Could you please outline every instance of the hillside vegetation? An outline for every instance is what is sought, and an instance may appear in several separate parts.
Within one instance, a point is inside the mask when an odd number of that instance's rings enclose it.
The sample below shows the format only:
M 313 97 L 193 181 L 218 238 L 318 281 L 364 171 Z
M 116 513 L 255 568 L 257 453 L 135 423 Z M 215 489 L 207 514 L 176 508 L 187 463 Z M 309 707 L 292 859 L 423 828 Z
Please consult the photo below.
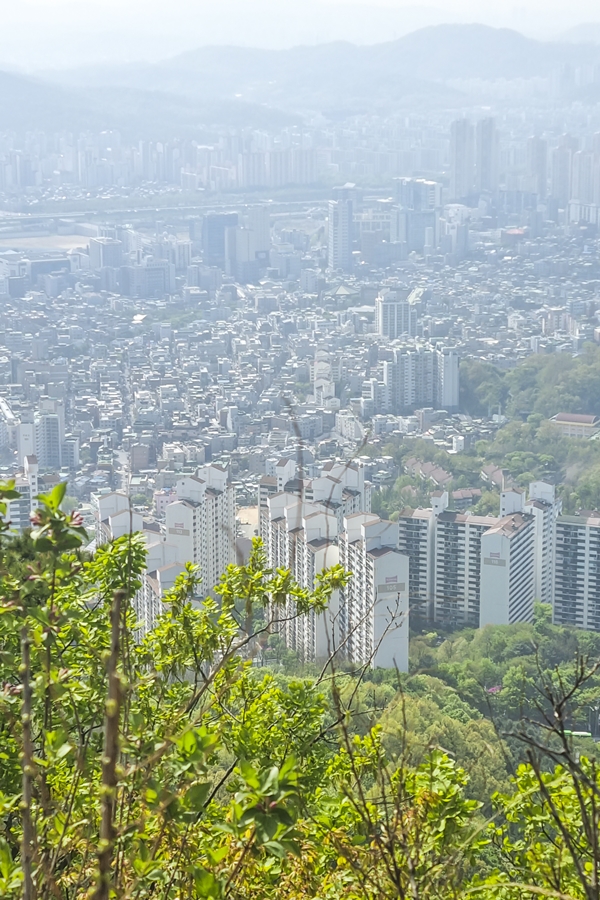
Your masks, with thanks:
M 534 624 L 447 635 L 427 634 L 413 639 L 411 674 L 369 668 L 347 671 L 332 658 L 319 667 L 300 667 L 288 652 L 283 668 L 275 619 L 287 614 L 293 599 L 298 614 L 319 614 L 349 575 L 336 568 L 320 575 L 315 592 L 302 591 L 285 571 L 269 572 L 259 540 L 247 566 L 229 566 L 214 599 L 197 600 L 198 574 L 190 565 L 165 599 L 165 612 L 146 638 L 137 634 L 133 602 L 144 566 L 144 542 L 139 534 L 123 537 L 88 556 L 80 550 L 86 537 L 76 513 L 63 513 L 64 484 L 42 499 L 31 532 L 18 539 L 0 531 L 0 896 L 8 898 L 153 898 L 378 900 L 382 898 L 535 897 L 597 897 L 600 848 L 597 812 L 600 786 L 594 742 L 572 735 L 598 716 L 598 636 L 551 626 L 547 608 L 538 607 Z M 15 497 L 11 486 L 3 487 L 3 499 Z

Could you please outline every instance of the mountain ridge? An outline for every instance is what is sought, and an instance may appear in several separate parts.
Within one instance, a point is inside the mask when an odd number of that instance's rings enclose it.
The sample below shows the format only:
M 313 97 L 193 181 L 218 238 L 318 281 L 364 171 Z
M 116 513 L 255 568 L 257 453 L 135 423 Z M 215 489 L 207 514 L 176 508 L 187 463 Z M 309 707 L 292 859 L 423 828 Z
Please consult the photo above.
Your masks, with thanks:
M 205 46 L 153 63 L 70 70 L 21 83 L 21 96 L 27 83 L 32 102 L 21 100 L 11 114 L 9 101 L 0 99 L 6 123 L 17 122 L 19 127 L 38 110 L 44 122 L 49 118 L 48 110 L 55 110 L 57 121 L 107 122 L 103 127 L 143 128 L 146 119 L 158 131 L 174 133 L 205 124 L 275 124 L 324 110 L 368 108 L 386 114 L 395 109 L 414 106 L 461 107 L 472 101 L 455 87 L 460 82 L 548 78 L 557 67 L 600 64 L 600 45 L 535 40 L 513 30 L 472 23 L 427 26 L 397 39 L 378 44 L 358 45 L 343 41 L 273 50 L 230 46 Z

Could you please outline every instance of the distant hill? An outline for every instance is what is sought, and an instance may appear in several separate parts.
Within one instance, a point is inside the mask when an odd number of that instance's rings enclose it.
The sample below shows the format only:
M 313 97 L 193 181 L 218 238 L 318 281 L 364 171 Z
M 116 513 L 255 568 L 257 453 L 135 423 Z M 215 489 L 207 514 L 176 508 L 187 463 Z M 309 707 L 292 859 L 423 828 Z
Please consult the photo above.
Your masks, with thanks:
M 445 25 L 422 28 L 391 42 L 369 46 L 340 42 L 273 51 L 229 46 L 206 46 L 162 62 L 106 67 L 98 66 L 48 75 L 44 82 L 7 75 L 1 77 L 13 80 L 5 91 L 0 81 L 0 113 L 8 127 L 47 127 L 69 122 L 80 127 L 122 127 L 126 132 L 183 133 L 201 123 L 262 126 L 293 121 L 307 112 L 345 110 L 377 110 L 384 113 L 401 105 L 420 108 L 464 105 L 465 98 L 452 84 L 459 80 L 524 79 L 549 75 L 558 65 L 600 64 L 600 46 L 593 43 L 545 42 L 530 39 L 515 31 L 478 25 Z
M 574 27 L 561 34 L 559 38 L 560 42 L 575 43 L 589 43 L 600 44 L 600 21 L 593 23 L 584 23 Z
M 48 80 L 43 81 L 18 74 L 0 71 L 0 127 L 20 132 L 38 129 L 55 132 L 64 129 L 85 130 L 119 129 L 123 134 L 138 137 L 197 132 L 199 126 L 219 125 L 260 127 L 281 126 L 297 121 L 297 117 L 289 113 L 233 98 L 227 101 L 206 98 L 203 102 L 191 100 L 184 96 L 156 90 L 143 90 L 127 85 L 64 87 Z
M 64 83 L 76 81 L 91 84 L 122 84 L 141 89 L 156 89 L 195 98 L 239 97 L 250 102 L 265 103 L 294 108 L 346 105 L 349 99 L 395 100 L 416 94 L 430 95 L 434 84 L 438 92 L 442 83 L 450 79 L 495 79 L 528 78 L 547 75 L 560 63 L 600 62 L 600 49 L 591 44 L 581 47 L 569 42 L 545 42 L 533 40 L 515 31 L 479 25 L 446 24 L 423 28 L 388 43 L 366 46 L 338 42 L 276 51 L 227 46 L 207 46 L 152 65 L 133 65 L 110 69 L 94 68 L 60 75 Z

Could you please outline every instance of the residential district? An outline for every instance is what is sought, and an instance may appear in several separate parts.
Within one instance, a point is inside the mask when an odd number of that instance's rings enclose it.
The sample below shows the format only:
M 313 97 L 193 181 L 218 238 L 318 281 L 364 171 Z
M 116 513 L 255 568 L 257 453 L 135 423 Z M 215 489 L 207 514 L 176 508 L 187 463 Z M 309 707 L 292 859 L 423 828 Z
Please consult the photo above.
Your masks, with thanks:
M 384 446 L 419 436 L 451 454 L 467 453 L 478 440 L 491 438 L 506 420 L 501 407 L 475 419 L 461 408 L 460 363 L 479 359 L 505 371 L 534 354 L 578 354 L 586 342 L 600 342 L 599 246 L 600 140 L 597 134 L 538 136 L 523 128 L 507 142 L 493 118 L 456 120 L 446 133 L 406 120 L 402 140 L 414 149 L 400 151 L 392 128 L 360 144 L 358 130 L 326 151 L 315 135 L 221 137 L 211 148 L 178 142 L 126 146 L 115 132 L 84 136 L 30 135 L 22 145 L 6 135 L 0 145 L 0 462 L 4 479 L 14 478 L 21 498 L 10 502 L 7 516 L 15 533 L 28 528 L 38 494 L 59 481 L 68 481 L 68 501 L 83 514 L 93 548 L 134 531 L 143 532 L 148 564 L 136 602 L 141 632 L 153 628 L 165 594 L 189 561 L 199 565 L 202 596 L 212 592 L 228 564 L 247 561 L 253 536 L 262 537 L 269 566 L 289 568 L 302 587 L 312 588 L 321 569 L 339 563 L 353 575 L 323 616 L 283 616 L 278 627 L 288 646 L 307 662 L 337 652 L 350 663 L 408 668 L 409 621 L 472 627 L 531 619 L 536 599 L 552 605 L 556 622 L 600 630 L 600 512 L 564 516 L 555 484 L 535 479 L 524 492 L 493 465 L 482 470 L 480 488 L 452 489 L 448 472 L 433 463 L 411 457 L 401 471 Z M 371 512 L 375 494 L 405 473 L 430 486 L 430 506 L 398 509 L 393 522 Z M 592 441 L 600 426 L 596 418 L 558 411 L 551 421 L 560 434 Z M 194 207 L 134 208 L 139 199 L 175 191 L 207 191 Z M 66 204 L 83 196 L 101 212 L 36 213 L 36 205 L 52 199 Z M 499 516 L 470 513 L 486 484 L 500 493 Z M 289 194 L 225 193 L 240 188 L 280 188 L 296 185 Z M 402 171 L 445 169 L 443 177 L 402 176 Z M 128 199 L 129 208 L 101 213 L 107 201 Z M 301 200 L 301 185 L 320 186 Z

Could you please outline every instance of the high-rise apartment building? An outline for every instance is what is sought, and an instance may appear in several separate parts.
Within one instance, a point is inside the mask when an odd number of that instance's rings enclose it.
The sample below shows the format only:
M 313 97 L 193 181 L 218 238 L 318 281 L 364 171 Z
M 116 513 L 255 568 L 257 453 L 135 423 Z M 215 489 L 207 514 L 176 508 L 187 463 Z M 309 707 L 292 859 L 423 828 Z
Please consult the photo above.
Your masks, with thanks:
M 391 410 L 399 413 L 427 406 L 454 411 L 459 407 L 459 355 L 456 349 L 440 345 L 436 346 L 415 344 L 392 349 L 393 359 L 385 361 L 383 365 L 383 381 L 388 391 Z
M 452 122 L 450 132 L 450 199 L 454 201 L 461 201 L 469 197 L 473 192 L 475 185 L 474 134 L 473 127 L 470 121 L 464 118 Z
M 381 290 L 376 299 L 376 329 L 378 334 L 391 340 L 404 336 L 415 337 L 417 333 L 418 303 L 420 302 L 422 292 L 417 290 L 410 292 L 404 289 L 386 287 Z
M 515 513 L 502 519 L 495 525 L 485 531 L 481 537 L 480 567 L 481 571 L 479 625 L 496 624 L 502 625 L 532 620 L 535 596 L 534 544 L 535 538 L 535 523 L 532 516 Z
M 462 625 L 479 626 L 481 567 L 481 535 L 496 522 L 492 517 L 477 516 L 446 510 L 437 519 L 435 537 L 435 564 L 433 605 L 434 620 L 451 626 Z
M 567 134 L 561 136 L 559 144 L 551 153 L 551 180 L 550 195 L 557 201 L 560 208 L 566 209 L 572 197 L 572 166 L 573 156 L 579 148 L 577 140 Z
M 528 139 L 527 146 L 527 169 L 531 192 L 536 193 L 539 201 L 545 201 L 548 190 L 548 148 L 547 141 L 537 136 L 533 136 Z
M 475 188 L 478 193 L 486 192 L 494 194 L 498 191 L 499 183 L 499 135 L 495 119 L 486 117 L 478 122 L 476 128 L 475 159 Z
M 48 413 L 36 413 L 34 417 L 35 441 L 36 455 L 41 471 L 45 472 L 60 470 L 62 463 L 62 435 L 60 418 L 58 414 Z
M 571 516 L 559 516 L 556 522 L 556 531 L 553 614 L 555 624 L 568 625 L 591 630 L 600 631 L 600 516 L 594 513 Z
M 524 505 L 524 511 L 534 518 L 535 548 L 534 594 L 536 599 L 544 603 L 552 603 L 554 595 L 554 582 L 556 535 L 556 523 L 562 511 L 562 501 L 556 497 L 556 490 L 554 485 L 541 481 L 530 483 L 528 500 Z
M 446 346 L 439 344 L 434 348 L 434 390 L 433 403 L 434 407 L 452 412 L 457 411 L 459 407 L 459 372 L 460 358 L 456 348 Z
M 448 492 L 440 491 L 432 495 L 432 507 L 428 509 L 404 509 L 399 516 L 399 548 L 410 557 L 410 605 L 416 615 L 453 626 L 460 624 L 478 627 L 487 624 L 505 624 L 532 619 L 535 599 L 551 602 L 553 567 L 558 575 L 560 564 L 554 553 L 557 519 L 561 506 L 555 495 L 553 486 L 544 482 L 533 482 L 529 487 L 529 497 L 526 502 L 523 490 L 510 489 L 501 493 L 500 517 L 480 516 L 448 509 Z
M 235 548 L 236 527 L 235 514 L 235 491 L 228 479 L 228 470 L 214 464 L 198 468 L 195 476 L 186 476 L 176 482 L 175 490 L 178 500 L 166 506 L 166 540 L 177 547 L 177 560 L 183 564 L 191 562 L 199 566 L 203 593 L 209 593 L 215 586 L 228 565 L 236 561 Z
M 422 620 L 432 619 L 432 611 L 430 607 L 432 592 L 432 569 L 433 551 L 432 542 L 434 535 L 434 518 L 433 509 L 403 509 L 398 519 L 399 536 L 398 543 L 399 551 L 409 557 L 409 600 L 410 610 Z
M 343 531 L 339 538 L 340 564 L 353 575 L 340 594 L 339 614 L 342 632 L 345 636 L 346 657 L 351 663 L 390 668 L 397 666 L 400 671 L 408 671 L 409 615 L 409 558 L 398 551 L 398 526 L 394 523 L 382 520 L 374 514 L 358 513 L 345 518 Z
M 26 456 L 23 461 L 23 471 L 14 477 L 14 489 L 20 494 L 19 498 L 7 502 L 7 508 L 5 518 L 10 524 L 10 531 L 22 533 L 31 526 L 30 516 L 37 508 L 38 504 L 36 500 L 39 493 L 39 475 L 37 459 L 35 456 Z
M 289 568 L 295 580 L 306 589 L 314 589 L 316 574 L 339 561 L 339 544 L 347 521 L 356 521 L 356 516 L 366 516 L 369 521 L 381 521 L 375 516 L 369 516 L 370 502 L 370 484 L 364 480 L 364 468 L 358 463 L 331 462 L 324 465 L 320 476 L 306 479 L 299 477 L 294 459 L 281 459 L 273 467 L 275 474 L 262 478 L 260 496 L 260 530 L 270 568 Z M 304 660 L 326 659 L 334 649 L 347 658 L 356 659 L 349 657 L 346 608 L 340 595 L 335 594 L 326 613 L 319 615 L 312 613 L 298 617 L 292 600 L 281 616 L 280 630 L 288 645 Z M 371 636 L 382 624 L 378 617 L 376 622 L 370 621 L 364 624 Z M 373 638 L 362 636 L 361 647 Z M 397 528 L 392 528 L 397 546 Z M 262 486 L 270 488 L 263 492 Z
M 353 203 L 351 199 L 329 200 L 328 215 L 328 265 L 330 269 L 341 270 L 346 273 L 351 272 L 353 267 L 352 251 L 353 229 Z
M 309 502 L 294 494 L 281 491 L 268 499 L 267 515 L 263 517 L 262 534 L 270 567 L 289 569 L 294 578 L 301 587 L 311 590 L 316 586 L 316 575 L 325 569 L 337 564 L 340 558 L 337 544 L 338 518 L 328 510 L 326 504 Z M 336 594 L 332 599 L 327 611 L 323 614 L 309 613 L 298 617 L 294 601 L 290 598 L 285 610 L 277 612 L 280 622 L 279 629 L 288 647 L 296 651 L 303 661 L 325 660 L 335 647 L 339 647 L 343 639 L 340 635 L 340 624 L 338 616 L 338 598 Z

